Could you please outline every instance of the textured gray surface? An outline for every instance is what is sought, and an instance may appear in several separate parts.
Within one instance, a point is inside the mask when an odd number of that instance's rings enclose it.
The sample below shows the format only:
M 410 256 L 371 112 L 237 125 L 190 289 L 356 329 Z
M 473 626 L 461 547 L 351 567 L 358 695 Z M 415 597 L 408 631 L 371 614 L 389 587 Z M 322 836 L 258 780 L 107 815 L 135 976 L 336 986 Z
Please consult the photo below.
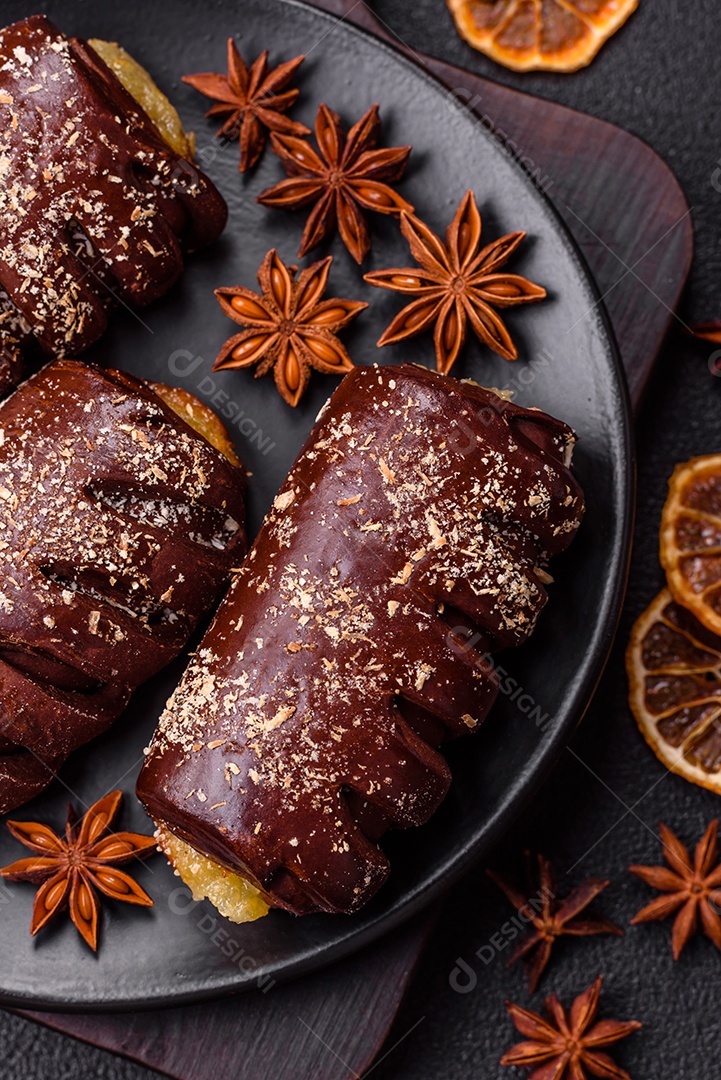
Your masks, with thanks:
M 512 913 L 478 870 L 449 897 L 444 918 L 388 1046 L 416 1027 L 372 1074 L 380 1080 L 463 1080 L 514 1075 L 497 1066 L 499 1055 L 515 1038 L 502 1006 L 507 997 L 539 1008 L 544 990 L 557 989 L 564 999 L 577 994 L 600 972 L 606 975 L 604 999 L 607 1014 L 642 1019 L 645 1030 L 618 1048 L 617 1056 L 636 1080 L 717 1080 L 718 1000 L 721 983 L 721 961 L 710 943 L 699 937 L 674 967 L 667 925 L 631 928 L 625 938 L 597 938 L 563 944 L 538 994 L 529 1000 L 520 969 L 505 970 L 502 955 L 485 965 L 473 957 Z M 645 902 L 649 891 L 625 872 L 629 861 L 656 862 L 660 846 L 652 833 L 661 817 L 692 843 L 719 808 L 717 798 L 664 773 L 637 734 L 626 705 L 622 653 L 633 620 L 655 594 L 662 581 L 657 559 L 657 530 L 668 477 L 677 461 L 719 448 L 721 381 L 708 374 L 709 348 L 693 344 L 677 332 L 671 333 L 651 389 L 639 431 L 639 510 L 630 589 L 616 650 L 593 708 L 542 795 L 493 861 L 501 865 L 524 845 L 542 849 L 556 861 L 562 881 L 574 883 L 591 872 L 613 880 L 599 906 L 622 925 Z M 442 0 L 376 0 L 375 11 L 410 45 L 513 85 L 615 121 L 647 140 L 674 167 L 691 205 L 697 234 L 697 255 L 681 317 L 688 322 L 721 314 L 721 185 L 714 176 L 721 153 L 717 63 L 721 34 L 716 0 L 699 0 L 682 10 L 671 0 L 644 0 L 626 28 L 607 45 L 590 69 L 572 76 L 512 76 L 476 54 L 456 37 Z M 1 1013 L 2 1080 L 92 1077 L 127 1080 L 156 1074 Z M 478 971 L 478 986 L 463 996 L 450 989 L 448 976 L 460 955 Z
M 14 1015 L 2 1011 L 0 1015 L 0 1044 L 2 1048 L 0 1071 L 3 1080 L 26 1080 L 149 1080 L 159 1075 L 155 1071 L 143 1068 L 134 1063 L 64 1036 Z
M 443 925 L 425 959 L 412 996 L 396 1025 L 396 1039 L 421 1015 L 426 1018 L 377 1071 L 378 1079 L 420 1080 L 521 1075 L 498 1066 L 499 1055 L 517 1039 L 502 1005 L 506 997 L 540 1009 L 544 993 L 556 988 L 564 1001 L 573 998 L 600 973 L 605 974 L 604 1006 L 608 1015 L 642 1020 L 645 1029 L 617 1048 L 616 1056 L 635 1080 L 717 1080 L 718 1014 L 713 1005 L 721 988 L 720 956 L 705 938 L 698 937 L 675 966 L 671 957 L 669 924 L 627 928 L 628 921 L 652 893 L 625 871 L 630 862 L 658 863 L 661 846 L 653 834 L 662 818 L 689 842 L 696 842 L 708 820 L 719 812 L 718 798 L 665 773 L 640 738 L 627 708 L 623 652 L 632 623 L 663 584 L 658 562 L 658 528 L 668 476 L 678 461 L 719 449 L 721 381 L 708 373 L 711 348 L 689 342 L 678 323 L 669 337 L 648 396 L 638 432 L 638 512 L 629 591 L 616 649 L 593 707 L 538 801 L 491 861 L 503 866 L 523 845 L 542 850 L 555 860 L 561 880 L 574 884 L 588 873 L 612 879 L 599 908 L 628 929 L 625 938 L 596 938 L 563 943 L 536 996 L 528 998 L 521 969 L 506 970 L 502 954 L 485 965 L 473 955 L 513 912 L 478 869 L 448 899 Z M 717 177 L 721 128 L 715 102 L 719 32 L 716 3 L 704 0 L 680 12 L 670 0 L 645 1 L 623 31 L 607 45 L 590 69 L 575 75 L 517 77 L 501 71 L 455 38 L 439 3 L 416 2 L 412 23 L 403 30 L 406 40 L 458 64 L 619 123 L 648 141 L 673 167 L 691 204 L 696 232 L 696 259 L 680 317 L 689 322 L 720 315 L 719 278 L 721 195 Z M 461 996 L 450 988 L 448 978 L 460 955 L 479 975 L 476 990 Z M 395 0 L 381 4 L 385 20 L 400 31 L 405 3 Z M 431 17 L 439 26 L 429 33 Z

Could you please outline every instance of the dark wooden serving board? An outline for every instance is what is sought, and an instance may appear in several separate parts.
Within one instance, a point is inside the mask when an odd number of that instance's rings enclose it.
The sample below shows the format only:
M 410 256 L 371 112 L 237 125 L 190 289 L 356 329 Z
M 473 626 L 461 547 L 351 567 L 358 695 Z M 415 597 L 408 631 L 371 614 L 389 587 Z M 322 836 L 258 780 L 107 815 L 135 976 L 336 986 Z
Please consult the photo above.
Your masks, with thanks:
M 546 191 L 582 248 L 606 304 L 620 347 L 634 408 L 638 407 L 685 282 L 692 256 L 692 228 L 686 201 L 672 173 L 647 145 L 613 125 L 504 87 L 440 61 L 411 52 L 393 38 L 361 0 L 316 0 L 317 5 L 363 26 L 409 54 L 456 93 L 460 108 L 469 108 L 520 158 Z M 342 1080 L 362 1074 L 377 1057 L 399 1007 L 436 915 L 431 911 L 351 959 L 290 984 L 224 1001 L 163 1011 L 90 1016 L 24 1012 L 26 1016 L 91 1043 L 132 1058 L 180 1080 L 252 1080 L 312 1078 L 316 1080 Z

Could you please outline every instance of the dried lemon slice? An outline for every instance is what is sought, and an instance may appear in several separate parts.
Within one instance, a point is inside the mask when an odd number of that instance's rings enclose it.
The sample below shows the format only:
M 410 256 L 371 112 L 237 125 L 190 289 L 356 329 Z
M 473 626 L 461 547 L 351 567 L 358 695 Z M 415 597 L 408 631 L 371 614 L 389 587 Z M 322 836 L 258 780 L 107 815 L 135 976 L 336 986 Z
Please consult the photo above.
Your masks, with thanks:
M 571 72 L 589 64 L 606 40 L 618 30 L 638 5 L 638 0 L 446 0 L 459 32 L 471 45 L 503 66 L 519 71 L 544 70 Z
M 143 110 L 157 129 L 163 139 L 174 151 L 187 160 L 192 160 L 194 153 L 194 135 L 184 131 L 179 115 L 167 97 L 161 92 L 145 69 L 139 64 L 117 43 L 91 39 L 89 43 Z
M 668 586 L 676 600 L 691 611 L 701 623 L 716 634 L 721 636 L 721 454 L 695 458 L 676 468 L 669 482 L 669 494 L 663 511 L 660 535 L 660 558 L 667 575 Z
M 637 621 L 633 629 L 626 655 L 630 705 L 639 728 L 659 759 L 666 767 L 699 785 L 721 793 L 721 641 L 674 600 L 670 592 L 664 589 Z

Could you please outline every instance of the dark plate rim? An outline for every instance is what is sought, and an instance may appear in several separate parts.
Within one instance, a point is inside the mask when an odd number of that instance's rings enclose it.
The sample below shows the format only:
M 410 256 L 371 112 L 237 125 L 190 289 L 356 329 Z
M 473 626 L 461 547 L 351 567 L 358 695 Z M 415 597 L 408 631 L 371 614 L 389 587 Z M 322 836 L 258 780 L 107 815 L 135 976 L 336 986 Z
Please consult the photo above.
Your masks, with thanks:
M 489 819 L 481 834 L 457 855 L 451 867 L 440 869 L 402 903 L 376 916 L 327 946 L 318 946 L 280 964 L 258 965 L 248 977 L 225 977 L 174 992 L 100 1000 L 79 996 L 73 999 L 0 992 L 0 1005 L 44 1011 L 83 1012 L 119 1012 L 129 1009 L 149 1009 L 197 1003 L 239 994 L 252 989 L 266 975 L 277 982 L 292 979 L 338 961 L 384 936 L 437 900 L 476 864 L 503 836 L 536 795 L 558 759 L 559 752 L 586 713 L 610 655 L 625 595 L 631 551 L 635 496 L 635 455 L 632 410 L 626 379 L 615 334 L 601 294 L 580 247 L 556 207 L 528 169 L 513 154 L 508 154 L 513 166 L 534 189 L 548 211 L 588 287 L 605 334 L 615 377 L 619 408 L 616 462 L 621 482 L 616 491 L 617 528 L 610 545 L 607 584 L 603 594 L 603 609 L 588 647 L 576 690 L 556 715 L 557 725 L 497 813 Z M 277 0 L 282 4 L 308 11 L 331 24 L 343 22 L 347 31 L 366 40 L 420 77 L 447 99 L 456 100 L 446 83 L 408 56 L 401 48 L 366 29 L 301 0 Z M 503 146 L 503 140 L 481 125 L 482 139 Z

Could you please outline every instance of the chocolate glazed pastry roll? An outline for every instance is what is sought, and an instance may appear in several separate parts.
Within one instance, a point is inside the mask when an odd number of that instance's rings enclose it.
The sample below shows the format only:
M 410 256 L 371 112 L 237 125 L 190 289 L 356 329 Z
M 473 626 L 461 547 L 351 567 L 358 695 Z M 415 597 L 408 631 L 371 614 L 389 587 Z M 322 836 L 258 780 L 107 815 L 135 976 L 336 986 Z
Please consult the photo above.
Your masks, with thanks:
M 47 355 L 76 355 L 100 337 L 106 325 L 108 307 L 116 297 L 131 308 L 142 308 L 164 294 L 182 272 L 182 252 L 209 244 L 223 231 L 227 214 L 225 203 L 209 179 L 175 152 L 108 66 L 86 42 L 64 36 L 45 16 L 33 16 L 0 31 L 0 390 L 18 382 L 22 352 L 34 341 Z
M 107 728 L 122 711 L 133 691 L 177 655 L 246 552 L 243 500 L 245 475 L 217 418 L 190 394 L 67 360 L 53 362 L 25 383 L 0 406 L 0 813 L 17 806 L 43 789 L 70 752 Z
M 377 842 L 387 828 L 419 825 L 429 818 L 449 790 L 450 775 L 439 744 L 479 727 L 499 691 L 487 653 L 527 639 L 546 601 L 547 559 L 569 546 L 583 515 L 583 495 L 569 467 L 575 435 L 566 425 L 539 411 L 517 407 L 491 391 L 405 364 L 395 368 L 357 368 L 344 379 L 317 421 L 238 575 L 164 713 L 140 775 L 137 793 L 158 824 L 161 844 L 196 895 L 206 894 L 226 915 L 238 921 L 256 917 L 271 904 L 295 913 L 356 911 L 388 877 L 389 862 Z

